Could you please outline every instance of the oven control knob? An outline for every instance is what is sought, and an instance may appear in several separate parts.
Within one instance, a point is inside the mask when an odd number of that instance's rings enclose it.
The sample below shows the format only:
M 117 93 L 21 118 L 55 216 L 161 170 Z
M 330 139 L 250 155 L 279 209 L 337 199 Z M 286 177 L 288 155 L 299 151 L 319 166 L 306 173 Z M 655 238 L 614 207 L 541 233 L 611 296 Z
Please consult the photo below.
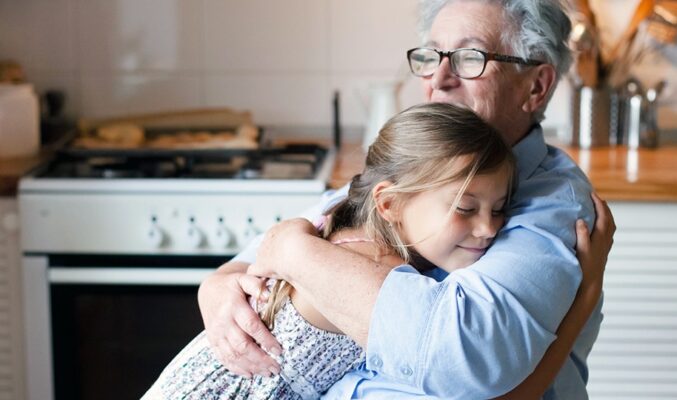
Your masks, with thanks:
M 244 236 L 247 241 L 251 240 L 252 239 L 262 233 L 263 231 L 254 224 L 253 218 L 249 217 L 247 221 L 247 224 L 244 232 Z
M 224 224 L 220 224 L 217 229 L 215 233 L 214 240 L 216 247 L 221 248 L 226 248 L 231 247 L 234 241 L 234 235 Z
M 204 246 L 205 242 L 205 236 L 203 232 L 195 225 L 191 225 L 187 232 L 187 238 L 189 245 L 193 248 L 200 248 Z
M 167 240 L 167 236 L 163 230 L 156 225 L 154 223 L 148 231 L 147 235 L 148 241 L 150 245 L 156 248 L 160 248 L 165 244 Z

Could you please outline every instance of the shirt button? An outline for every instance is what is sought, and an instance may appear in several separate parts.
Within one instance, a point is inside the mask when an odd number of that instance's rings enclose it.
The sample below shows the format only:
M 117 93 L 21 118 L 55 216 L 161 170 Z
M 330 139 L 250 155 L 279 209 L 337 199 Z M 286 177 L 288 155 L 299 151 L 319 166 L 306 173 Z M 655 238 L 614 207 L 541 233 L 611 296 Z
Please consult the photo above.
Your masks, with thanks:
M 372 356 L 371 358 L 371 362 L 375 367 L 379 367 L 382 366 L 382 360 L 377 356 Z
M 411 376 L 413 373 L 412 369 L 407 366 L 405 366 L 400 369 L 401 373 L 406 376 Z

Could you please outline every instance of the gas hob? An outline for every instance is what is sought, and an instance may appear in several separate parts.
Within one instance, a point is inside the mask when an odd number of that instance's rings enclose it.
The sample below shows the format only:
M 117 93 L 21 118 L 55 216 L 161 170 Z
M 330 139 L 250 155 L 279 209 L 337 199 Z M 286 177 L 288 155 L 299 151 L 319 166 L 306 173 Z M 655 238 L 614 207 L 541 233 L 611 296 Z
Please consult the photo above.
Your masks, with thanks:
M 233 255 L 240 251 L 247 242 L 273 224 L 281 220 L 297 216 L 318 202 L 330 179 L 335 161 L 335 150 L 315 145 L 292 145 L 251 150 L 161 150 L 125 151 L 64 149 L 53 160 L 20 180 L 19 187 L 24 252 L 49 253 L 129 255 Z

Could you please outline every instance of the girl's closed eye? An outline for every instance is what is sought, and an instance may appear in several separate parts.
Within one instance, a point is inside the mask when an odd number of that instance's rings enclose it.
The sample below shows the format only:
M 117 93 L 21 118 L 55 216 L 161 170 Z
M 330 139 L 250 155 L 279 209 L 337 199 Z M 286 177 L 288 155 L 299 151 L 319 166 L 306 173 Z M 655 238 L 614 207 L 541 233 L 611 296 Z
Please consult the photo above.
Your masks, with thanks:
M 506 212 L 505 207 L 502 207 L 499 209 L 492 210 L 492 215 L 497 216 L 504 216 Z
M 476 209 L 474 208 L 464 208 L 460 206 L 456 208 L 456 212 L 462 215 L 470 215 L 476 211 Z M 499 209 L 492 210 L 492 215 L 495 216 L 504 216 L 505 214 L 505 208 L 501 208 Z
M 507 200 L 505 197 L 494 203 L 494 207 L 495 207 L 492 211 L 492 215 L 497 216 L 505 216 L 507 212 L 508 205 Z
M 459 204 L 455 210 L 458 214 L 465 215 L 469 215 L 475 212 L 477 210 L 473 207 L 471 206 L 469 207 L 460 206 Z
M 464 215 L 470 215 L 478 211 L 478 204 L 472 196 L 463 195 L 454 210 L 457 214 Z M 454 199 L 447 205 L 453 208 Z

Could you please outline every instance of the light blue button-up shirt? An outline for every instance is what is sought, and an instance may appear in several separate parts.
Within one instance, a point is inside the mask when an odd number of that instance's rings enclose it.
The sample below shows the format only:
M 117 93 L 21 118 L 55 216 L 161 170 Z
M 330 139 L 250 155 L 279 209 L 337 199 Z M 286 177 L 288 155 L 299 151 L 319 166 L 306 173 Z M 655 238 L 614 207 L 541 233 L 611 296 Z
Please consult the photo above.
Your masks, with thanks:
M 369 329 L 366 363 L 337 382 L 323 398 L 332 400 L 357 398 L 376 399 L 488 399 L 506 393 L 525 379 L 534 369 L 553 340 L 560 322 L 572 304 L 581 279 L 581 272 L 575 254 L 575 221 L 581 217 L 592 227 L 594 208 L 590 197 L 591 187 L 586 177 L 571 159 L 559 149 L 546 145 L 541 128 L 537 126 L 513 148 L 518 164 L 518 187 L 510 203 L 507 222 L 486 254 L 472 266 L 448 274 L 439 268 L 422 275 L 410 266 L 399 266 L 388 275 L 379 293 Z M 587 399 L 586 385 L 588 374 L 586 360 L 598 333 L 602 317 L 600 301 L 551 388 L 545 394 L 544 399 Z M 342 188 L 304 216 L 311 218 L 344 197 L 347 189 Z M 257 242 L 235 259 L 252 262 Z

